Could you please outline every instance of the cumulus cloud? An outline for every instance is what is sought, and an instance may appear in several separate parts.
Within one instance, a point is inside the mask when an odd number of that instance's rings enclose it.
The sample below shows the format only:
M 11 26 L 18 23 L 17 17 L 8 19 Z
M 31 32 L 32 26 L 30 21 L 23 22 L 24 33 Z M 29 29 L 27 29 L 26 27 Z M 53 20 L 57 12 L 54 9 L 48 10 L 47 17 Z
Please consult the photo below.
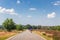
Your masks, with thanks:
M 52 5 L 56 5 L 56 6 L 60 5 L 60 1 L 57 1 L 52 3 L 54 4 Z
M 17 4 L 20 4 L 21 3 L 20 0 L 17 0 Z
M 54 12 L 51 13 L 46 16 L 49 18 L 54 18 L 56 15 L 56 13 Z
M 30 8 L 28 9 L 32 11 L 37 10 L 36 8 Z
M 15 10 L 13 8 L 9 9 L 1 7 L 0 8 L 0 13 L 4 13 L 12 15 L 17 15 L 17 13 L 15 13 Z

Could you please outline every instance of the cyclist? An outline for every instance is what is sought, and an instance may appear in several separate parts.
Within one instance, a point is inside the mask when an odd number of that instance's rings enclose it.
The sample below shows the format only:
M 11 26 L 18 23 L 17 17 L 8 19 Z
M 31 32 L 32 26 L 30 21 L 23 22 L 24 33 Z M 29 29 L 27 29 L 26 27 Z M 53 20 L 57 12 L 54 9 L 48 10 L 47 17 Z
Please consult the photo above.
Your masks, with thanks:
M 29 29 L 31 32 L 32 34 L 32 27 L 29 27 Z

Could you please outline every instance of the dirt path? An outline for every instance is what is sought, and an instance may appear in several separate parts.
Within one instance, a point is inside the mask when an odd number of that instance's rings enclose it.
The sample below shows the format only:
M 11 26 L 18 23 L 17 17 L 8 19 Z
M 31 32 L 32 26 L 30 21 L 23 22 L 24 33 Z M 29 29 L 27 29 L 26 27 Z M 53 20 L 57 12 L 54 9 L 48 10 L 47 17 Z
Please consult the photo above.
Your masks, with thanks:
M 45 40 L 38 35 L 33 33 L 32 33 L 28 30 L 27 30 L 25 31 L 24 32 L 17 35 L 13 37 L 6 39 L 9 40 Z

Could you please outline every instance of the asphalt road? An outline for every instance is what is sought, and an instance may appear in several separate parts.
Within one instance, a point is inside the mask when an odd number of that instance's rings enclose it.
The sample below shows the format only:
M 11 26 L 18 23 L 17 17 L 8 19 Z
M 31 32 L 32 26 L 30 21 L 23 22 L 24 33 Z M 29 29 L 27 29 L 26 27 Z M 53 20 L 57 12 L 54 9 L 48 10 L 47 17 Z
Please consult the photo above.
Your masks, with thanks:
M 25 31 L 21 33 L 19 33 L 19 34 L 7 39 L 8 40 L 45 40 L 45 39 L 36 34 L 32 33 L 28 30 Z

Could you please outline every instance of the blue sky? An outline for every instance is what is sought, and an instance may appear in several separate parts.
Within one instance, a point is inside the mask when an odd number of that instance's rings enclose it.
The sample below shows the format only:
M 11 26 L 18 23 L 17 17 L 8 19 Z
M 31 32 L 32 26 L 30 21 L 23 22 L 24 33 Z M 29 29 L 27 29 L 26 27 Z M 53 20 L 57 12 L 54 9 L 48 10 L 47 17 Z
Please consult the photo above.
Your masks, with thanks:
M 60 25 L 60 0 L 0 0 L 0 26 L 4 21 L 5 20 L 7 19 L 5 18 L 12 18 L 13 19 L 15 23 L 20 24 L 27 25 L 25 24 L 38 25 L 46 25 L 44 26 L 48 25 L 52 26 L 50 25 Z

